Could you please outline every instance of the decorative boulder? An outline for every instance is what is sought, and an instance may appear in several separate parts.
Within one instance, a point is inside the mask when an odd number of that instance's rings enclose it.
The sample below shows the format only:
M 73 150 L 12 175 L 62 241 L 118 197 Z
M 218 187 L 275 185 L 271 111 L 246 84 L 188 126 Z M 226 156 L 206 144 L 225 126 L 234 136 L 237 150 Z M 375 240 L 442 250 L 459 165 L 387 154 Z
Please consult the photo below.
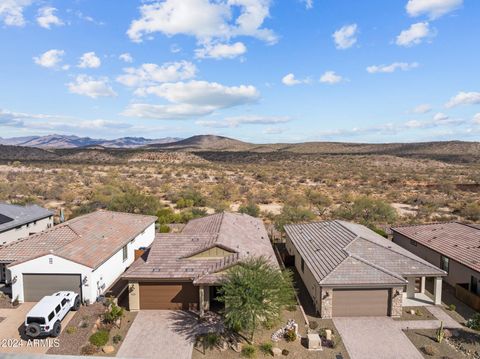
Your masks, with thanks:
M 275 347 L 273 348 L 272 349 L 272 353 L 274 357 L 277 356 L 281 356 L 282 354 L 282 350 L 279 348 Z
M 307 335 L 308 339 L 308 349 L 311 350 L 316 350 L 321 348 L 321 340 L 319 335 L 317 334 L 309 334 Z
M 331 341 L 332 339 L 332 330 L 328 329 L 326 329 L 325 332 L 326 339 L 327 341 Z
M 107 346 L 102 347 L 102 352 L 104 352 L 106 354 L 111 354 L 115 352 L 115 348 L 112 346 L 111 345 L 107 345 Z

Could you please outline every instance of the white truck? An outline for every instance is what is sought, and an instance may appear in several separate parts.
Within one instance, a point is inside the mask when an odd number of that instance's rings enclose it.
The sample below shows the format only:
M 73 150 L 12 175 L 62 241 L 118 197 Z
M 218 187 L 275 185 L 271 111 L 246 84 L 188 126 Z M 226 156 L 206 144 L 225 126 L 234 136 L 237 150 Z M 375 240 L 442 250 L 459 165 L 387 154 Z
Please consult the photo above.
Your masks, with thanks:
M 43 297 L 27 314 L 25 321 L 25 333 L 28 337 L 35 338 L 41 336 L 48 336 L 57 337 L 61 331 L 61 322 L 70 310 L 77 311 L 80 306 L 80 299 L 77 293 L 70 291 L 60 291 L 48 296 Z

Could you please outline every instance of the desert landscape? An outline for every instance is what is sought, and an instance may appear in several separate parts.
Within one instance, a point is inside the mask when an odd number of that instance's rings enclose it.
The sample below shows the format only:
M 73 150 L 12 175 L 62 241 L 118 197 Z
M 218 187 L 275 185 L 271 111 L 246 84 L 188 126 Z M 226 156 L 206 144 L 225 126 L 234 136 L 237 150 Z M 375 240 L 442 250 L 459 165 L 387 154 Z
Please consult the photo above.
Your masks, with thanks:
M 108 148 L 100 146 L 59 149 L 10 146 L 0 146 L 0 199 L 15 203 L 36 203 L 58 212 L 64 208 L 66 219 L 101 207 L 140 213 L 158 214 L 165 217 L 164 222 L 184 222 L 193 217 L 224 210 L 243 211 L 260 217 L 281 231 L 283 223 L 315 219 L 343 218 L 365 223 L 379 230 L 384 230 L 390 225 L 395 224 L 461 220 L 467 222 L 480 220 L 480 144 L 472 142 L 437 142 L 410 144 L 369 144 L 315 143 L 256 145 L 218 136 L 196 136 L 185 140 L 136 148 Z

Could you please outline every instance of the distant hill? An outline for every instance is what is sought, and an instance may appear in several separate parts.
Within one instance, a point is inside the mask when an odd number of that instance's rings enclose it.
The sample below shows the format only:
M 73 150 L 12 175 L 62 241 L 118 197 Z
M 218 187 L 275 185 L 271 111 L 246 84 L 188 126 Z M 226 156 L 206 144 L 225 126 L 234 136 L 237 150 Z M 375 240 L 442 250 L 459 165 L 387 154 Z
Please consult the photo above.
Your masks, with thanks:
M 197 135 L 178 141 L 169 143 L 149 145 L 145 147 L 152 149 L 154 148 L 158 149 L 179 150 L 188 150 L 203 151 L 207 150 L 224 151 L 244 151 L 252 149 L 255 145 L 238 140 L 226 137 L 213 135 Z
M 134 148 L 141 147 L 152 144 L 160 144 L 178 141 L 181 139 L 179 138 L 168 137 L 157 139 L 148 139 L 141 137 L 125 137 L 112 140 L 99 139 L 95 139 L 88 137 L 80 137 L 72 135 L 55 135 L 39 136 L 34 136 L 10 138 L 0 138 L 0 145 L 11 145 L 27 147 L 32 147 L 48 149 L 62 149 L 69 148 L 92 147 L 99 146 L 107 148 Z

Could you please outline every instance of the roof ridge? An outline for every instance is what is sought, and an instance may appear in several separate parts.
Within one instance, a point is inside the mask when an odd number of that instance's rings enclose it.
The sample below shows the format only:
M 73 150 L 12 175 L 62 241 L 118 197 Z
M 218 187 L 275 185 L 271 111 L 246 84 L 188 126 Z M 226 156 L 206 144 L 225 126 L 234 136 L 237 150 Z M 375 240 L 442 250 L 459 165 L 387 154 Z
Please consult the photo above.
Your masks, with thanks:
M 414 224 L 407 224 L 395 226 L 396 227 L 391 226 L 390 229 L 392 230 L 396 230 L 394 229 L 398 228 L 416 227 L 433 225 L 450 224 L 455 223 L 463 225 L 469 226 L 469 224 L 463 223 L 457 220 L 451 220 L 453 221 L 439 222 L 420 223 Z
M 321 284 L 327 280 L 340 266 L 343 263 L 349 258 L 350 258 L 350 255 L 344 250 L 342 248 L 342 251 L 345 251 L 347 254 L 347 256 L 338 263 L 328 274 L 319 281 L 319 284 Z

